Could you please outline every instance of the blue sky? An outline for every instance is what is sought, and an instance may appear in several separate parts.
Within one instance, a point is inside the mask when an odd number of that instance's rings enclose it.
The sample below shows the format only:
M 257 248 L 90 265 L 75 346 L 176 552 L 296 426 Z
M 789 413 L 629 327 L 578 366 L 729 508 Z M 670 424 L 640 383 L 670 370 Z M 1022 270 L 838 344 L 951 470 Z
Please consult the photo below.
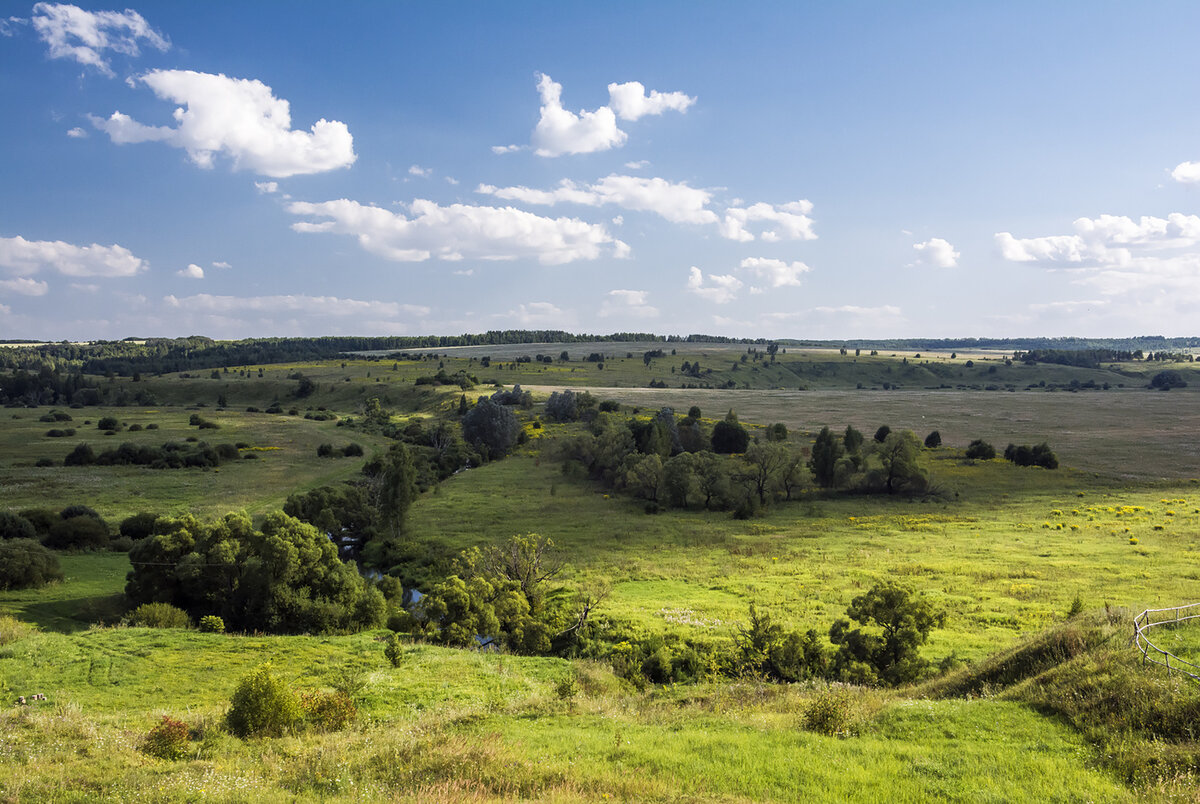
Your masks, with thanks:
M 1200 5 L 1193 3 L 414 3 L 256 3 L 2 4 L 0 34 L 0 338 L 84 339 L 189 335 L 450 334 L 507 328 L 559 328 L 580 332 L 642 331 L 806 338 L 1196 335 L 1200 286 Z

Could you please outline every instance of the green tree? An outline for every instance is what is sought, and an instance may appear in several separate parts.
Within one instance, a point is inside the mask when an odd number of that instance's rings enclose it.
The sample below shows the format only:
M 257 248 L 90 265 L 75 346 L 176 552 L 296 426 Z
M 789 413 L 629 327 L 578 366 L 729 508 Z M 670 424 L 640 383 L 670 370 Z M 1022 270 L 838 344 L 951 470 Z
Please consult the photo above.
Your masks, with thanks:
M 683 452 L 671 458 L 664 464 L 663 475 L 663 493 L 667 503 L 673 507 L 684 508 L 688 507 L 693 496 L 697 491 L 695 459 L 691 453 Z
M 891 432 L 875 452 L 882 466 L 881 481 L 888 494 L 892 494 L 901 491 L 919 491 L 925 489 L 927 479 L 918 462 L 921 446 L 916 436 L 910 431 Z
M 874 441 L 877 443 L 883 443 L 891 432 L 891 428 L 887 425 L 881 425 L 874 434 Z
M 37 588 L 52 582 L 62 580 L 63 576 L 57 556 L 45 547 L 34 540 L 22 538 L 0 540 L 0 590 Z
M 917 680 L 928 666 L 928 662 L 920 657 L 919 651 L 933 628 L 943 624 L 944 618 L 927 600 L 913 596 L 907 589 L 892 582 L 886 582 L 872 587 L 869 591 L 853 599 L 846 611 L 848 617 L 861 625 L 851 631 L 848 620 L 836 620 L 830 631 L 831 642 L 840 647 L 835 663 L 843 677 L 854 680 L 876 680 L 895 685 Z
M 709 451 L 704 451 L 694 454 L 694 462 L 698 492 L 703 499 L 705 509 L 724 508 L 729 503 L 731 478 L 728 460 Z
M 924 442 L 925 448 L 935 449 L 941 446 L 942 440 L 940 434 L 940 432 L 935 430 L 928 434 Z
M 749 434 L 739 422 L 734 411 L 730 410 L 726 417 L 714 426 L 711 439 L 713 451 L 719 454 L 733 454 L 745 452 L 750 440 Z
M 417 496 L 416 470 L 410 451 L 404 443 L 399 443 L 392 446 L 383 462 L 380 472 L 373 478 L 373 485 L 381 522 L 394 538 L 403 532 L 405 519 L 408 509 Z
M 765 505 L 778 484 L 779 475 L 789 456 L 789 450 L 783 445 L 774 441 L 763 444 L 755 444 L 748 447 L 743 456 L 745 468 L 749 475 L 752 487 L 761 505 Z
M 996 458 L 996 450 L 991 444 L 981 439 L 974 439 L 968 446 L 965 451 L 965 457 L 969 459 L 986 460 L 990 460 Z
M 625 483 L 635 494 L 655 503 L 663 482 L 664 472 L 663 461 L 659 454 L 653 453 L 636 458 L 626 473 Z
M 507 406 L 497 404 L 485 396 L 462 418 L 463 435 L 467 442 L 482 450 L 486 450 L 487 458 L 500 458 L 507 454 L 516 444 L 521 429 L 516 414 Z
M 818 434 L 814 442 L 808 466 L 813 475 L 815 482 L 823 488 L 829 488 L 835 485 L 837 478 L 837 464 L 843 453 L 843 446 L 826 425 Z

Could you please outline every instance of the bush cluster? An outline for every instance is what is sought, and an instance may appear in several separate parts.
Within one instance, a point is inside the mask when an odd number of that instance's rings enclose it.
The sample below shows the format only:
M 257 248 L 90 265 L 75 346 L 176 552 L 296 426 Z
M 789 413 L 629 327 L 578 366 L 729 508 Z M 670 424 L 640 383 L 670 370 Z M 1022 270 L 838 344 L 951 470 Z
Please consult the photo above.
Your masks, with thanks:
M 0 590 L 6 590 L 36 588 L 54 581 L 60 581 L 63 577 L 57 557 L 45 547 L 37 542 L 29 539 L 18 538 L 0 541 Z
M 187 754 L 190 741 L 190 727 L 184 722 L 164 715 L 161 721 L 148 732 L 143 739 L 140 747 L 143 753 L 160 759 L 173 761 L 184 758 Z
M 188 615 L 185 611 L 167 603 L 157 602 L 143 604 L 134 609 L 129 616 L 128 620 L 130 625 L 136 627 L 161 628 L 187 628 L 192 624 Z
M 1018 466 L 1037 466 L 1048 469 L 1057 469 L 1059 465 L 1058 459 L 1046 442 L 1034 446 L 1009 444 L 1004 453 L 1004 458 L 1014 463 Z

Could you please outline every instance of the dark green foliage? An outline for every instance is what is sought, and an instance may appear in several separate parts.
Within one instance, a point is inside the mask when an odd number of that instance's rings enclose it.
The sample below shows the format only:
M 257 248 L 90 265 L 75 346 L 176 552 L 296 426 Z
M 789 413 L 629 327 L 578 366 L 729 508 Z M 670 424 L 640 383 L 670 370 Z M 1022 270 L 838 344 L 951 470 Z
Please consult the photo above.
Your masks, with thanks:
M 691 406 L 688 411 L 688 418 L 696 420 L 700 419 L 702 416 L 702 412 L 700 407 L 696 406 Z
M 191 623 L 190 619 L 185 611 L 167 603 L 146 603 L 139 606 L 129 614 L 129 625 L 137 627 L 178 629 L 190 627 Z
M 146 466 L 157 469 L 204 468 L 219 466 L 222 460 L 238 459 L 239 453 L 233 445 L 223 444 L 215 448 L 189 437 L 189 443 L 168 442 L 159 447 L 155 447 L 127 442 L 114 449 L 106 450 L 96 457 L 94 463 L 98 465 L 129 465 Z
M 986 460 L 990 460 L 996 458 L 996 450 L 992 445 L 981 439 L 976 439 L 969 444 L 965 452 L 965 457 L 969 459 Z
M 923 491 L 927 485 L 927 477 L 919 465 L 920 445 L 915 435 L 910 431 L 891 432 L 882 444 L 877 447 L 875 453 L 881 464 L 881 470 L 871 479 L 884 488 L 887 493 L 908 492 L 912 493 Z
M 26 518 L 20 515 L 6 511 L 0 511 L 0 540 L 20 539 L 35 540 L 37 536 L 37 532 L 32 523 Z
M 570 389 L 560 392 L 554 391 L 545 404 L 545 415 L 553 421 L 565 422 L 578 420 L 584 411 L 594 406 L 597 401 L 586 391 L 577 393 Z
M 549 605 L 547 582 L 558 575 L 563 565 L 552 555 L 553 542 L 534 534 L 513 537 L 504 544 L 481 551 L 468 551 L 460 556 L 456 574 L 435 585 L 421 602 L 426 629 L 432 637 L 450 645 L 463 646 L 480 644 L 502 646 L 516 653 L 545 654 L 552 649 L 552 638 L 569 632 L 556 627 L 563 624 L 561 613 Z M 589 603 L 578 616 L 575 629 L 583 624 L 590 609 Z
M 97 429 L 104 431 L 115 431 L 120 429 L 120 422 L 115 416 L 106 416 L 99 419 L 97 426 Z
M 817 484 L 825 489 L 835 486 L 837 479 L 837 465 L 843 453 L 843 445 L 831 431 L 829 427 L 823 427 L 817 436 L 814 442 L 808 466 Z M 858 436 L 861 444 L 861 435 Z
M 277 737 L 294 732 L 302 726 L 304 717 L 299 698 L 284 681 L 271 673 L 271 664 L 265 664 L 243 677 L 232 697 L 230 709 L 225 716 L 226 725 L 232 734 L 243 739 L 254 737 Z
M 402 665 L 404 656 L 403 646 L 399 636 L 395 633 L 391 633 L 388 637 L 385 646 L 385 657 L 394 668 L 398 668 Z
M 73 420 L 71 415 L 62 411 L 54 410 L 39 417 L 39 422 L 56 423 L 71 421 Z
M 851 705 L 851 696 L 846 690 L 827 689 L 812 699 L 805 708 L 802 719 L 802 725 L 805 730 L 831 737 L 847 734 L 851 725 L 850 709 Z
M 779 442 L 786 441 L 788 437 L 788 431 L 785 424 L 781 423 L 775 423 L 766 429 L 766 437 L 768 441 L 777 441 Z
M 145 735 L 140 746 L 142 752 L 159 759 L 173 761 L 182 759 L 187 755 L 190 741 L 190 727 L 184 722 L 163 714 L 162 720 Z
M 1181 373 L 1175 370 L 1165 370 L 1155 374 L 1148 386 L 1152 388 L 1165 391 L 1174 388 L 1182 388 L 1188 386 Z
M 924 442 L 924 447 L 931 449 L 935 449 L 941 446 L 942 440 L 940 434 L 940 432 L 935 430 L 928 434 Z
M 919 649 L 926 641 L 931 630 L 942 623 L 944 615 L 936 611 L 928 601 L 914 596 L 907 589 L 892 582 L 885 582 L 854 598 L 846 611 L 848 617 L 862 626 L 851 630 L 848 620 L 836 620 L 830 631 L 830 640 L 840 648 L 835 658 L 836 670 L 843 679 L 859 683 L 880 682 L 895 686 L 916 680 L 928 668 L 928 661 L 920 657 Z
M 1046 442 L 1034 446 L 1009 444 L 1005 449 L 1004 458 L 1022 467 L 1031 466 L 1037 466 L 1047 469 L 1057 469 L 1059 465 L 1058 459 Z
M 329 534 L 341 543 L 351 545 L 356 551 L 377 535 L 379 511 L 370 501 L 368 487 L 362 483 L 355 484 L 347 483 L 337 486 L 325 486 L 306 492 L 289 496 L 284 506 L 284 512 L 313 525 L 323 532 Z
M 265 516 L 259 531 L 245 514 L 229 514 L 215 523 L 204 523 L 191 516 L 159 520 L 156 535 L 138 542 L 129 552 L 133 569 L 127 577 L 126 594 L 131 603 L 166 602 L 184 609 L 193 618 L 215 613 L 235 630 L 283 633 L 318 633 L 349 632 L 380 625 L 384 616 L 384 597 L 361 577 L 353 565 L 340 561 L 335 544 L 313 526 L 278 511 Z
M 73 504 L 65 507 L 59 513 L 59 519 L 67 519 L 79 516 L 87 516 L 103 523 L 104 521 L 100 514 L 89 506 L 78 504 Z
M 515 414 L 509 407 L 495 403 L 491 399 L 483 398 L 463 417 L 462 424 L 463 436 L 467 442 L 486 453 L 487 458 L 500 458 L 507 454 L 517 442 L 517 438 L 520 431 L 520 424 Z
M 874 434 L 874 441 L 877 443 L 883 443 L 891 432 L 889 425 L 881 425 Z
M 86 443 L 79 443 L 66 457 L 63 462 L 64 466 L 84 466 L 94 464 L 96 459 L 95 454 L 91 446 Z
M 48 534 L 51 527 L 61 519 L 58 513 L 52 510 L 44 508 L 22 510 L 19 515 L 29 521 L 33 526 L 37 534 L 38 539 L 44 538 Z
M 331 443 L 321 443 L 317 449 L 317 457 L 332 457 L 334 449 Z
M 42 543 L 53 549 L 69 551 L 103 549 L 108 547 L 111 538 L 106 524 L 90 516 L 85 515 L 68 518 L 55 523 L 44 538 Z
M 364 455 L 364 451 L 361 445 L 356 443 L 352 443 L 345 446 L 341 449 L 341 454 L 345 457 L 360 457 Z
M 0 590 L 37 588 L 63 578 L 57 556 L 36 541 L 18 538 L 0 541 Z
M 864 437 L 862 433 L 851 426 L 848 425 L 843 436 L 843 445 L 847 453 L 856 454 L 861 451 L 864 441 Z
M 67 429 L 50 429 L 45 434 L 46 437 L 54 438 L 69 437 L 73 436 L 77 433 L 72 427 Z
M 724 419 L 716 424 L 713 429 L 711 440 L 713 452 L 720 454 L 733 454 L 745 452 L 750 440 L 749 435 L 738 421 L 735 413 L 731 410 Z
M 739 662 L 744 672 L 771 680 L 793 682 L 827 675 L 829 667 L 829 658 L 826 646 L 818 633 L 811 629 L 807 632 L 787 631 L 772 621 L 768 612 L 759 613 L 752 602 L 749 609 L 750 625 L 737 631 L 735 640 L 739 653 Z

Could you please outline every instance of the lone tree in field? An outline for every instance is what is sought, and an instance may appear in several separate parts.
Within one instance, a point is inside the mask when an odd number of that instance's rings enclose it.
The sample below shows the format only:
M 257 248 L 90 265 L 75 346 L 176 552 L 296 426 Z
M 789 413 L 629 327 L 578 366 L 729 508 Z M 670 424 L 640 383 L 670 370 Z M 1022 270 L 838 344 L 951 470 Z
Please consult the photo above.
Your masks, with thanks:
M 1186 387 L 1188 383 L 1183 378 L 1179 371 L 1173 370 L 1165 370 L 1156 374 L 1150 382 L 1149 387 L 1159 390 L 1169 390 L 1173 388 L 1181 388 Z
M 925 439 L 924 444 L 926 448 L 935 449 L 941 446 L 942 440 L 940 432 L 935 430 L 928 435 Z
M 974 439 L 968 446 L 965 452 L 965 457 L 969 459 L 990 460 L 996 458 L 996 450 L 991 444 L 981 439 Z
M 840 675 L 847 680 L 862 682 L 882 681 L 892 686 L 916 680 L 928 666 L 928 661 L 920 657 L 919 648 L 927 641 L 930 630 L 944 623 L 944 614 L 937 612 L 928 601 L 914 596 L 905 588 L 892 582 L 886 582 L 853 599 L 846 611 L 847 616 L 861 625 L 851 631 L 849 621 L 842 619 L 835 622 L 830 631 L 830 640 L 840 648 L 834 663 Z

